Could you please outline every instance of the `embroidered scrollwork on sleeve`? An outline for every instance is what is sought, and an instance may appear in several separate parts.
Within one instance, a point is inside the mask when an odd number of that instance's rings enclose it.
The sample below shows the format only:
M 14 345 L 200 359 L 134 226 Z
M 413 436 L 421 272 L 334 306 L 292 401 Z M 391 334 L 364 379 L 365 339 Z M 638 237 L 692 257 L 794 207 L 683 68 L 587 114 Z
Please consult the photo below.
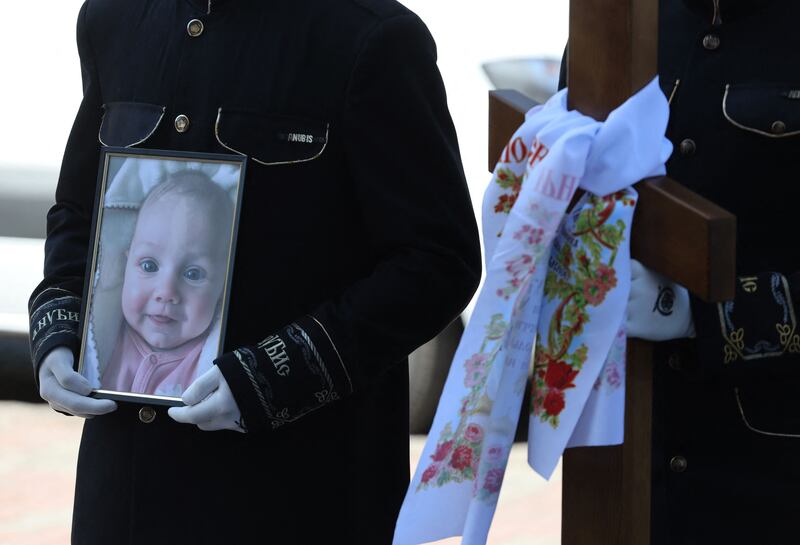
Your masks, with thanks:
M 232 358 L 227 354 L 216 361 L 227 380 L 251 431 L 255 421 L 261 421 L 265 427 L 274 429 L 295 421 L 312 412 L 351 393 L 352 387 L 349 375 L 328 334 L 317 320 L 310 317 L 305 317 L 262 339 L 257 345 L 238 349 L 233 352 L 236 365 L 231 365 Z
M 786 279 L 781 273 L 772 272 L 738 279 L 736 295 L 735 299 L 718 305 L 720 327 L 723 339 L 723 359 L 726 364 L 742 361 L 781 356 L 786 353 L 800 353 L 800 336 L 797 332 L 796 318 L 790 290 Z
M 51 287 L 42 291 L 31 300 L 29 306 L 31 356 L 36 369 L 43 358 L 52 348 L 59 346 L 65 346 L 76 352 L 80 344 L 78 334 L 80 318 L 81 299 L 73 293 L 63 289 Z

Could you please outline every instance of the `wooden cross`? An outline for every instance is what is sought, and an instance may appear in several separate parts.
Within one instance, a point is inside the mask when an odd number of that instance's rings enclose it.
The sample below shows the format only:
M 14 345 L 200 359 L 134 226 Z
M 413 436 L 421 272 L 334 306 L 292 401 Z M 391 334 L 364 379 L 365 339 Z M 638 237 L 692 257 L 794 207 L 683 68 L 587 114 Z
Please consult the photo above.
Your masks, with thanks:
M 564 456 L 562 514 L 562 545 L 648 545 L 651 539 L 653 343 L 630 339 L 628 343 L 626 391 L 625 442 L 622 446 L 567 449 Z M 735 216 L 668 178 L 644 180 L 636 185 L 639 197 L 632 233 L 631 252 L 634 258 L 685 287 L 705 301 L 718 302 L 733 298 L 735 287 Z M 600 120 L 649 82 L 657 73 L 658 0 L 571 0 L 569 59 L 568 64 L 569 106 Z M 505 145 L 524 119 L 524 115 L 535 103 L 515 91 L 490 92 L 489 127 L 489 170 L 493 169 Z

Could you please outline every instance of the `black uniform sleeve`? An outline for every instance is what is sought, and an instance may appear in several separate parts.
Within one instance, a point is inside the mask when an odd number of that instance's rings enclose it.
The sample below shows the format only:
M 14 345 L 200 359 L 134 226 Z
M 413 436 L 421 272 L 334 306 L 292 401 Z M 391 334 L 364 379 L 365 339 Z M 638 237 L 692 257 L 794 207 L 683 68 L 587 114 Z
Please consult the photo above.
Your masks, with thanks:
M 704 372 L 713 375 L 723 371 L 732 378 L 740 378 L 753 366 L 764 367 L 763 358 L 800 354 L 800 332 L 797 327 L 796 312 L 794 301 L 798 301 L 798 276 L 791 277 L 792 282 L 779 272 L 763 272 L 755 275 L 737 277 L 735 299 L 720 303 L 707 303 L 691 295 L 692 316 L 695 324 L 698 360 L 705 366 Z
M 367 39 L 351 75 L 343 125 L 346 156 L 366 229 L 367 252 L 380 257 L 370 275 L 260 342 L 224 355 L 216 361 L 232 389 L 249 429 L 276 428 L 370 384 L 391 365 L 402 362 L 412 350 L 429 340 L 460 314 L 477 288 L 481 270 L 479 238 L 459 154 L 455 130 L 446 105 L 445 90 L 436 65 L 436 46 L 423 23 L 410 13 L 382 22 Z
M 79 13 L 77 27 L 77 41 L 83 81 L 83 98 L 66 147 L 56 191 L 55 205 L 49 210 L 47 218 L 47 236 L 45 244 L 44 278 L 34 291 L 29 300 L 30 334 L 31 350 L 35 376 L 38 382 L 38 370 L 44 356 L 56 346 L 66 346 L 74 351 L 76 362 L 80 345 L 78 330 L 86 261 L 88 251 L 99 156 L 99 144 L 97 136 L 102 115 L 101 96 L 86 23 L 87 4 L 85 2 Z

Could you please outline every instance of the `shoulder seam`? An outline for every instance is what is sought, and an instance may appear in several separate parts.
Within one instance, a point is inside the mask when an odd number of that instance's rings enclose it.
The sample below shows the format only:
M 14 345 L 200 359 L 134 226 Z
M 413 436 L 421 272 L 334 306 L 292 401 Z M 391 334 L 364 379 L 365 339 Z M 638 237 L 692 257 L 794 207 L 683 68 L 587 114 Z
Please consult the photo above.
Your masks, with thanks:
M 345 106 L 350 95 L 356 70 L 369 43 L 376 34 L 387 24 L 402 18 L 409 17 L 419 19 L 413 12 L 407 11 L 402 13 L 398 13 L 382 19 L 377 20 L 365 35 L 359 45 L 350 70 L 345 91 Z
M 401 9 L 396 12 L 398 13 L 392 13 L 384 15 L 377 10 L 367 5 L 361 0 L 348 0 L 353 4 L 359 8 L 369 13 L 374 16 L 380 20 L 387 20 L 399 15 L 402 15 L 409 12 L 408 8 L 402 4 L 396 3 Z

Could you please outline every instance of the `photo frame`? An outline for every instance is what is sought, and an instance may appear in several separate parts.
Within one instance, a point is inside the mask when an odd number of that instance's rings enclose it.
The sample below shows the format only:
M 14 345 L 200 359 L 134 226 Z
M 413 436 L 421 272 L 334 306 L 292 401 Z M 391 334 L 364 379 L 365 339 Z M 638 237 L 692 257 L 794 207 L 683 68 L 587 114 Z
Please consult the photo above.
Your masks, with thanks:
M 103 147 L 101 154 L 92 230 L 92 243 L 82 307 L 81 342 L 78 371 L 93 386 L 92 397 L 180 407 L 182 394 L 195 379 L 213 366 L 213 361 L 222 354 L 247 157 L 234 155 Z

